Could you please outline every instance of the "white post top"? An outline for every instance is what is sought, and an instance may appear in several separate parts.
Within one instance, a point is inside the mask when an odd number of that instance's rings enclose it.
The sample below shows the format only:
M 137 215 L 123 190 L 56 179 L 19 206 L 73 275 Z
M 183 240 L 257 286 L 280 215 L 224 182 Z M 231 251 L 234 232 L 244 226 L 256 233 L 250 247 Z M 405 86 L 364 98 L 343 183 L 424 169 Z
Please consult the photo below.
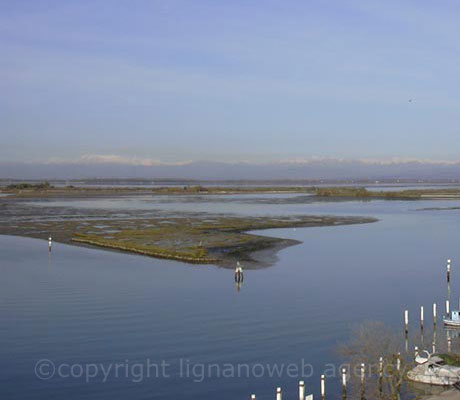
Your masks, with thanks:
M 304 381 L 299 381 L 299 386 L 304 386 Z
M 451 263 L 451 259 L 449 259 L 446 261 L 450 264 Z

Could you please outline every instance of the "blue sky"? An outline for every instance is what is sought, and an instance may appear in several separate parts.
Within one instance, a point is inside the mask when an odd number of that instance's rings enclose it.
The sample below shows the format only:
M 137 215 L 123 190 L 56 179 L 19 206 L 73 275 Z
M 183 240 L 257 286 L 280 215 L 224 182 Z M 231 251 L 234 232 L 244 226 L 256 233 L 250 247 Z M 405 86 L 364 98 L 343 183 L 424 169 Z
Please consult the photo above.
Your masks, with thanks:
M 201 0 L 99 1 L 0 0 L 0 130 L 1 134 L 0 161 L 86 160 L 92 157 L 118 157 L 122 160 L 154 160 L 173 163 L 188 160 L 255 161 L 260 162 L 318 157 L 357 158 L 417 158 L 443 160 L 459 160 L 460 75 L 458 71 L 460 63 L 460 5 L 459 1 L 331 0 L 205 1 Z

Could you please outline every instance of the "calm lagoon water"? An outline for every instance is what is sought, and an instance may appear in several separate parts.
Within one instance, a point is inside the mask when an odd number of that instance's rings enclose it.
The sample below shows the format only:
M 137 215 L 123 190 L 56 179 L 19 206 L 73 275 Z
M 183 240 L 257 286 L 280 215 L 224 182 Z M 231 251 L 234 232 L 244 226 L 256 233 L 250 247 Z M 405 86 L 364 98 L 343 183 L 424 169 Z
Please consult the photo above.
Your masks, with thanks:
M 237 292 L 231 271 L 211 266 L 194 266 L 133 255 L 55 244 L 49 256 L 46 241 L 0 235 L 1 272 L 0 289 L 0 399 L 179 399 L 247 399 L 252 392 L 260 399 L 272 399 L 277 386 L 282 386 L 288 398 L 296 398 L 298 377 L 290 378 L 284 373 L 281 377 L 219 378 L 215 373 L 200 382 L 200 365 L 276 364 L 312 363 L 314 375 L 306 380 L 308 390 L 318 396 L 320 375 L 327 364 L 340 362 L 334 351 L 338 344 L 347 339 L 352 325 L 370 319 L 383 321 L 401 329 L 403 310 L 408 307 L 415 327 L 420 305 L 424 305 L 429 323 L 431 303 L 445 304 L 445 259 L 453 258 L 452 297 L 458 296 L 460 274 L 458 236 L 460 210 L 414 211 L 419 208 L 459 206 L 459 201 L 424 201 L 414 202 L 386 201 L 298 204 L 256 204 L 237 202 L 209 202 L 212 212 L 275 214 L 313 214 L 368 215 L 378 217 L 380 221 L 373 224 L 332 227 L 271 230 L 264 234 L 301 240 L 302 244 L 282 250 L 275 265 L 267 269 L 246 272 L 244 285 Z M 150 379 L 144 366 L 144 379 L 139 383 L 139 370 L 116 377 L 113 370 L 105 383 L 103 373 L 88 380 L 55 376 L 48 380 L 39 380 L 34 373 L 35 364 L 42 359 L 49 359 L 56 365 L 129 363 L 168 363 L 167 377 L 157 378 L 152 366 Z M 137 199 L 128 199 L 149 209 L 183 207 L 187 210 L 196 209 L 197 204 L 170 203 L 166 205 Z M 180 361 L 184 365 L 197 366 L 193 377 L 180 376 Z M 331 392 L 339 385 L 336 378 L 328 381 L 329 399 L 340 398 Z M 109 200 L 92 201 L 91 207 L 105 207 Z

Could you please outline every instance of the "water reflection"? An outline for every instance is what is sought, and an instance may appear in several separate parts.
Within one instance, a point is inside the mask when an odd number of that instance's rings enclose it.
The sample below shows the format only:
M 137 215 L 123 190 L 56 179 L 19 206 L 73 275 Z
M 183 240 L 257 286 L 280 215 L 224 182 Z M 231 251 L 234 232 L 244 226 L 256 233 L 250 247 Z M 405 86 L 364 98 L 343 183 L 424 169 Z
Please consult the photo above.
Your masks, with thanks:
M 238 294 L 240 292 L 242 285 L 243 287 L 243 282 L 235 282 L 235 286 L 237 290 Z

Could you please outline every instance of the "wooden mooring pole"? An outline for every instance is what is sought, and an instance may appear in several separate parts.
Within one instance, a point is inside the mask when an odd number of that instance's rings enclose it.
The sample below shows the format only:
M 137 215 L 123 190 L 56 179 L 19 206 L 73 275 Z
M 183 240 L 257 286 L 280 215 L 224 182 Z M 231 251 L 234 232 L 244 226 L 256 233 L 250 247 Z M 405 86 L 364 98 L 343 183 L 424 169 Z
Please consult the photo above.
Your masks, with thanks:
M 448 259 L 447 262 L 447 282 L 450 283 L 450 279 L 451 267 L 451 259 Z
M 326 379 L 325 375 L 321 375 L 321 400 L 325 400 L 326 398 Z
M 423 333 L 424 325 L 424 308 L 422 305 L 420 308 L 420 322 L 421 330 Z
M 361 363 L 361 399 L 364 400 L 365 398 L 365 364 L 363 363 Z
M 344 368 L 342 368 L 342 396 L 343 400 L 346 400 L 347 398 L 347 376 L 346 369 Z
M 405 333 L 406 337 L 408 336 L 409 322 L 409 314 L 408 310 L 405 310 L 404 315 L 405 329 Z
M 276 391 L 276 400 L 282 400 L 282 391 L 281 387 L 278 387 Z
M 299 400 L 305 400 L 305 385 L 304 381 L 299 381 Z

